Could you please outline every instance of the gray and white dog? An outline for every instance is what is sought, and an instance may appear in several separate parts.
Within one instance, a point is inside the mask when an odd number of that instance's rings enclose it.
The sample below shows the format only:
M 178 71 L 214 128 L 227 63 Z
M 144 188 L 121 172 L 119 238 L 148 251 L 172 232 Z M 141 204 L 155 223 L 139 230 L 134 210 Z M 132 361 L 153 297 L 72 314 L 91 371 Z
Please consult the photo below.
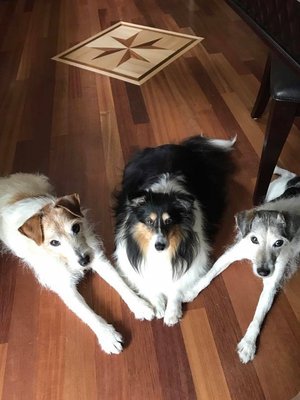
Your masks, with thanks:
M 229 265 L 238 260 L 247 259 L 252 262 L 254 274 L 263 279 L 263 289 L 253 319 L 248 328 L 245 335 L 237 346 L 237 351 L 242 364 L 253 360 L 256 350 L 256 342 L 266 315 L 270 309 L 277 291 L 282 287 L 283 283 L 295 273 L 299 265 L 300 245 L 300 177 L 286 170 L 276 167 L 273 173 L 280 176 L 270 184 L 264 204 L 250 210 L 240 212 L 235 216 L 237 232 L 236 240 L 215 263 L 206 275 L 195 286 L 191 297 L 196 297 L 214 278 L 225 270 Z

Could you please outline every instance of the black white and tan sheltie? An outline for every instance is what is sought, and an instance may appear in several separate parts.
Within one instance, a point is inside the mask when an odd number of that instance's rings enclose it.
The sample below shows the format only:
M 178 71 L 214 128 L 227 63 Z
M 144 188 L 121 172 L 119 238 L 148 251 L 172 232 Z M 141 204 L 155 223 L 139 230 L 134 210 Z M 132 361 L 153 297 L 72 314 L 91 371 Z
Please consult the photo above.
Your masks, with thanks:
M 228 140 L 209 139 L 201 136 L 197 136 L 187 140 L 180 144 L 168 144 L 153 148 L 147 148 L 137 153 L 125 168 L 120 192 L 116 196 L 115 214 L 116 218 L 115 240 L 116 244 L 115 259 L 122 275 L 138 292 L 154 306 L 157 318 L 164 318 L 164 323 L 170 326 L 176 324 L 182 316 L 182 302 L 190 302 L 189 293 L 194 285 L 209 268 L 210 240 L 216 229 L 225 205 L 227 186 L 226 182 L 232 167 L 230 152 L 236 139 Z

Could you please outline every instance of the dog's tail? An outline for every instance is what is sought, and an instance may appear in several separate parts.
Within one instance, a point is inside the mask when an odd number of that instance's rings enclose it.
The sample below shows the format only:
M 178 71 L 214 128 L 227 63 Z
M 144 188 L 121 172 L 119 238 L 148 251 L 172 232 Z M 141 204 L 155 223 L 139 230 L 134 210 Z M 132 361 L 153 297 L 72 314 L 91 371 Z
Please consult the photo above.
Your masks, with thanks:
M 236 170 L 230 153 L 236 141 L 237 137 L 235 136 L 230 139 L 218 139 L 205 137 L 200 135 L 189 138 L 181 143 L 181 144 L 191 152 L 196 157 L 197 161 L 195 165 L 198 171 L 205 170 L 209 170 L 213 176 L 219 177 L 220 179 L 219 183 L 221 183 L 229 173 L 232 173 Z
M 220 139 L 208 138 L 201 135 L 197 136 L 195 136 L 186 140 L 182 142 L 182 146 L 183 145 L 187 147 L 194 152 L 197 152 L 202 151 L 200 152 L 216 150 L 228 151 L 232 150 L 237 138 L 237 136 L 236 135 L 230 139 Z
M 273 173 L 274 175 L 278 175 L 278 177 L 272 181 L 269 185 L 267 193 L 265 198 L 265 202 L 268 202 L 277 199 L 284 194 L 287 189 L 291 186 L 295 186 L 296 184 L 295 180 L 293 179 L 298 176 L 294 173 L 284 169 L 277 166 L 276 166 Z M 298 179 L 296 179 L 297 181 L 298 183 Z
M 182 142 L 182 145 L 195 155 L 198 160 L 199 164 L 205 169 L 210 168 L 211 171 L 216 173 L 221 176 L 225 177 L 229 173 L 233 173 L 235 170 L 235 166 L 232 159 L 231 155 L 229 154 L 233 148 L 237 138 L 237 136 L 235 136 L 230 139 L 220 139 L 210 138 L 199 135 L 190 138 Z
M 210 237 L 213 237 L 227 201 L 229 177 L 236 171 L 236 168 L 231 151 L 236 141 L 236 136 L 228 140 L 222 139 L 207 138 L 199 135 L 186 140 L 181 144 L 188 150 L 186 155 L 191 161 L 191 167 L 193 170 L 189 172 L 190 182 L 196 194 L 197 198 L 201 199 L 201 206 L 206 214 L 206 228 Z
M 278 166 L 276 166 L 274 170 L 273 174 L 286 178 L 290 178 L 290 179 L 295 177 L 297 175 L 294 173 L 289 171 L 282 168 Z
M 215 147 L 219 148 L 225 151 L 229 151 L 232 150 L 237 138 L 237 135 L 236 135 L 230 139 L 208 139 L 209 143 Z

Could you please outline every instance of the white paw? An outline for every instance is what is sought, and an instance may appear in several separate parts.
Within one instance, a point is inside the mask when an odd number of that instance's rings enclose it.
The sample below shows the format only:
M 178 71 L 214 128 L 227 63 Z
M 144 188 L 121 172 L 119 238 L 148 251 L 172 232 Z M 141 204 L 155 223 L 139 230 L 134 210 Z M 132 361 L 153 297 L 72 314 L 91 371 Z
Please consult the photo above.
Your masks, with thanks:
M 164 324 L 168 326 L 172 326 L 178 323 L 182 316 L 182 311 L 181 306 L 179 309 L 170 311 L 166 310 L 166 312 L 164 318 Z
M 239 343 L 237 347 L 237 351 L 241 362 L 244 363 L 248 363 L 248 362 L 253 360 L 256 352 L 256 345 L 254 341 L 248 340 L 244 337 Z
M 98 340 L 101 347 L 104 352 L 108 354 L 118 354 L 122 351 L 123 347 L 122 345 L 123 341 L 123 339 L 120 333 L 119 333 L 114 329 L 112 325 L 107 325 L 105 328 L 101 329 L 101 331 L 98 336 Z
M 131 311 L 134 313 L 136 319 L 143 320 L 149 320 L 149 321 L 153 319 L 155 315 L 155 312 L 152 306 L 142 299 L 137 299 L 134 304 L 130 306 Z
M 152 299 L 152 303 L 155 309 L 155 316 L 159 319 L 163 318 L 165 314 L 166 306 L 166 299 L 164 295 L 159 295 L 154 299 Z

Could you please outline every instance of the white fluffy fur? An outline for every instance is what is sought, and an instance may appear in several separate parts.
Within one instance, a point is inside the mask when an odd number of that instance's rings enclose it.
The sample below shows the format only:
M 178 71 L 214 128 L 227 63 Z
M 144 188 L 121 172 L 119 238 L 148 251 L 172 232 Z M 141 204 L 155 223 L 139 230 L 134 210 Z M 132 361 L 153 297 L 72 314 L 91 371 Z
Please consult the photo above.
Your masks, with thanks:
M 246 363 L 254 359 L 256 351 L 256 342 L 260 332 L 262 324 L 267 314 L 271 307 L 277 291 L 282 287 L 283 283 L 293 275 L 299 267 L 299 263 L 300 227 L 291 241 L 285 243 L 276 262 L 275 267 L 269 276 L 263 278 L 263 290 L 260 296 L 254 316 L 244 336 L 237 346 L 237 352 L 242 363 Z M 256 259 L 260 247 L 250 242 L 251 232 L 239 240 L 222 255 L 215 263 L 211 269 L 199 282 L 191 293 L 191 300 L 197 296 L 202 290 L 206 288 L 215 277 L 221 273 L 234 262 L 239 260 L 246 259 L 250 260 L 253 266 L 253 270 L 256 276 Z M 275 200 L 279 196 L 285 192 L 287 182 L 297 175 L 277 167 L 273 173 L 281 175 L 271 183 L 266 198 L 266 202 L 255 209 L 258 210 L 265 210 L 284 211 L 294 215 L 300 215 L 300 196 Z M 268 232 L 268 237 L 259 236 L 265 243 L 266 249 L 278 238 L 272 237 L 272 232 Z M 262 236 L 265 232 L 262 228 L 261 232 Z
M 77 237 L 64 240 L 58 248 L 50 248 L 46 242 L 40 245 L 17 230 L 29 219 L 45 206 L 49 204 L 55 205 L 57 199 L 53 194 L 53 189 L 46 176 L 20 173 L 0 179 L 0 239 L 10 251 L 19 257 L 30 267 L 41 284 L 59 295 L 65 304 L 85 323 L 94 331 L 101 347 L 106 353 L 119 353 L 122 349 L 122 336 L 102 318 L 93 312 L 76 289 L 76 285 L 87 269 L 95 271 L 117 291 L 138 319 L 152 319 L 154 315 L 152 308 L 143 300 L 138 297 L 126 284 L 104 256 L 101 244 L 94 235 L 86 218 L 81 218 L 82 230 L 81 238 Z M 88 251 L 92 258 L 90 263 L 86 266 L 81 266 L 78 262 L 78 251 Z M 61 223 L 66 229 L 70 229 L 67 220 Z M 14 201 L 19 196 L 24 197 L 21 201 Z M 46 233 L 55 237 L 56 231 Z
M 182 303 L 189 301 L 190 295 L 190 291 L 198 280 L 207 270 L 209 263 L 208 255 L 210 250 L 208 244 L 203 236 L 203 218 L 202 213 L 197 201 L 195 201 L 195 223 L 193 228 L 199 238 L 199 244 L 200 250 L 189 269 L 184 274 L 179 277 L 173 277 L 173 269 L 171 263 L 171 257 L 168 249 L 162 252 L 157 252 L 154 246 L 155 236 L 150 244 L 140 272 L 137 272 L 132 266 L 127 256 L 126 247 L 120 238 L 116 238 L 116 247 L 115 258 L 120 272 L 137 291 L 154 306 L 157 318 L 164 318 L 164 323 L 169 326 L 176 324 L 182 316 Z M 181 184 L 183 178 L 170 178 L 170 174 L 163 174 L 160 180 L 151 186 L 152 191 L 167 193 L 173 191 L 186 193 Z

